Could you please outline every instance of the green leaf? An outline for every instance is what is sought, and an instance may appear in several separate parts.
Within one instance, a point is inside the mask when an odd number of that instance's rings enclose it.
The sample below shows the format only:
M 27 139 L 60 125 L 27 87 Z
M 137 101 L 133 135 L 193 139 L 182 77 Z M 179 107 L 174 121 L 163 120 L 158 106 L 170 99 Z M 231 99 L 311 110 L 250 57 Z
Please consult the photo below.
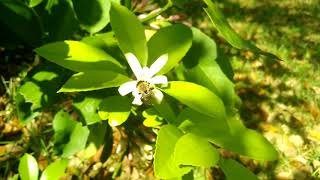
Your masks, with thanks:
M 24 97 L 19 93 L 18 92 L 14 99 L 15 101 L 15 105 L 17 113 L 19 120 L 22 124 L 26 124 L 32 120 L 33 118 L 33 114 L 31 110 L 31 103 L 26 103 Z
M 33 110 L 45 107 L 49 107 L 58 100 L 58 94 L 56 93 L 59 88 L 70 74 L 70 72 L 52 63 L 42 63 L 34 68 L 33 70 L 29 72 L 25 82 L 17 91 L 25 98 L 25 102 L 32 103 L 31 107 Z
M 174 149 L 176 144 L 178 140 L 183 134 L 179 129 L 174 126 L 170 125 L 164 125 L 166 126 L 162 126 L 158 134 L 158 136 L 156 142 L 156 148 L 154 158 L 154 169 L 155 175 L 157 178 L 164 179 L 179 177 L 189 172 L 192 169 L 189 167 L 180 167 L 175 163 L 173 153 L 174 155 Z
M 38 178 L 39 171 L 38 169 L 38 165 L 36 160 L 32 155 L 25 153 L 20 159 L 18 170 L 21 180 L 37 180 Z
M 99 110 L 98 113 L 101 114 L 106 114 L 107 116 L 108 122 L 110 126 L 118 126 L 125 122 L 128 118 L 130 114 L 131 110 L 131 101 L 129 98 L 120 96 L 110 96 L 102 101 L 99 106 Z
M 95 146 L 97 150 L 101 145 L 105 144 L 108 138 L 106 138 L 106 134 L 107 135 L 111 133 L 112 133 L 112 129 L 110 127 L 105 121 L 101 121 L 101 122 L 96 123 L 89 126 L 90 134 L 88 138 L 88 142 L 93 143 Z
M 278 158 L 278 154 L 274 147 L 273 146 L 264 136 L 253 130 L 249 129 L 246 128 L 239 119 L 235 116 L 231 117 L 228 117 L 227 119 L 229 126 L 231 130 L 231 137 L 226 136 L 226 140 L 222 142 L 224 148 L 231 150 L 240 154 L 254 159 L 261 160 L 265 160 L 272 161 L 277 159 Z
M 170 102 L 169 104 L 165 98 L 163 98 L 160 104 L 154 103 L 153 106 L 159 114 L 167 120 L 167 122 L 174 123 L 176 121 L 176 117 L 175 113 L 172 108 Z
M 83 118 L 87 125 L 93 124 L 97 122 L 100 122 L 101 120 L 97 112 L 98 112 L 98 107 L 102 100 L 102 98 L 97 95 L 99 94 L 94 94 L 93 92 L 93 95 L 88 95 L 90 94 L 85 95 L 85 97 L 81 96 L 80 98 L 76 98 L 73 104 L 76 109 L 80 112 Z
M 77 15 L 77 17 L 79 21 L 82 28 L 86 30 L 92 34 L 97 32 L 101 30 L 108 24 L 110 20 L 109 16 L 109 12 L 111 4 L 111 0 L 89 0 L 91 1 L 83 0 L 72 0 L 74 9 Z
M 174 152 L 175 161 L 178 165 L 182 165 L 199 166 L 208 168 L 216 165 L 219 159 L 219 154 L 218 150 L 213 147 L 207 140 L 207 139 L 196 135 L 191 133 L 190 133 L 183 135 L 176 143 L 176 144 Z
M 177 122 L 180 122 L 179 127 L 179 129 L 184 130 L 182 131 L 192 133 L 199 136 L 200 136 L 209 138 L 213 140 L 217 139 L 220 140 L 220 139 L 225 137 L 225 134 L 229 134 L 230 130 L 226 120 L 225 119 L 213 118 L 209 116 L 207 116 L 189 108 L 185 108 L 179 115 L 177 119 L 178 119 Z
M 67 39 L 71 39 L 73 34 L 80 29 L 79 24 L 72 6 L 72 1 L 70 0 L 48 0 L 45 8 L 46 12 L 44 14 L 40 14 L 43 24 L 46 28 L 48 32 L 48 41 L 50 42 L 61 41 Z
M 106 33 L 96 34 L 92 36 L 88 36 L 83 38 L 81 41 L 97 48 L 102 49 L 123 64 L 127 64 L 125 57 L 122 51 L 120 50 L 118 42 L 114 35 L 114 32 L 111 31 Z
M 272 145 L 260 134 L 252 130 L 246 128 L 238 119 L 233 119 L 236 117 L 228 117 L 227 121 L 220 119 L 213 118 L 199 113 L 189 108 L 185 108 L 178 117 L 178 122 L 181 122 L 179 127 L 182 131 L 191 133 L 205 138 L 216 145 L 229 150 L 254 159 L 261 160 L 276 160 L 278 155 L 276 151 Z
M 197 111 L 207 115 L 214 118 L 220 119 L 224 119 L 226 118 L 226 114 L 225 109 L 223 103 L 219 97 L 217 96 L 212 92 L 206 88 L 202 86 L 193 83 L 181 81 L 170 81 L 168 87 L 169 88 L 165 88 L 161 89 L 162 91 L 178 100 L 182 103 Z
M 253 180 L 258 180 L 258 178 L 250 171 L 242 165 L 234 160 L 230 159 L 223 159 L 223 157 L 220 161 L 220 166 L 225 175 L 228 180 L 236 180 L 240 179 Z
M 157 74 L 164 74 L 166 73 L 176 66 L 183 57 L 187 52 L 191 46 L 192 42 L 192 33 L 190 29 L 186 26 L 181 24 L 177 24 L 160 29 L 158 32 L 154 34 L 148 42 L 149 58 L 148 62 L 148 66 L 150 66 L 162 55 L 168 53 L 168 61 L 166 64 Z
M 142 114 L 145 119 L 143 122 L 144 125 L 148 127 L 159 127 L 162 123 L 163 125 L 163 119 L 160 115 L 159 117 L 157 110 L 154 108 L 149 108 L 145 110 L 142 113 Z
M 88 71 L 86 72 L 82 72 L 75 74 L 71 77 L 69 79 L 58 92 L 70 92 L 89 91 L 103 89 L 105 88 L 118 87 L 124 83 L 130 81 L 131 79 L 124 75 L 115 72 L 109 71 Z
M 77 123 L 76 121 L 72 120 L 72 118 L 70 114 L 62 110 L 60 110 L 54 117 L 53 121 L 54 139 L 55 144 L 60 143 L 60 144 L 65 143 L 67 143 L 69 137 Z
M 77 123 L 75 127 L 72 132 L 71 136 L 70 137 L 70 141 L 64 146 L 62 157 L 69 157 L 80 151 L 84 149 L 89 135 L 89 130 L 86 126 L 82 126 L 81 123 Z
M 125 7 L 115 3 L 111 3 L 110 18 L 112 28 L 119 43 L 119 45 L 124 54 L 129 53 L 129 52 L 134 54 L 140 62 L 141 66 L 143 67 L 147 65 L 148 52 L 146 38 L 144 32 L 144 28 L 141 23 L 134 14 Z
M 43 0 L 29 0 L 29 5 L 27 5 L 31 8 L 36 6 L 40 4 Z
M 261 50 L 250 42 L 243 39 L 234 31 L 218 7 L 216 2 L 212 2 L 212 0 L 203 0 L 207 5 L 208 7 L 204 9 L 207 14 L 216 28 L 226 41 L 234 47 L 240 49 L 249 49 L 254 52 L 257 53 L 279 60 L 280 59 L 276 56 L 270 53 L 265 52 Z
M 4 24 L 25 42 L 32 46 L 37 46 L 41 44 L 42 42 L 42 31 L 40 23 L 37 16 L 33 10 L 26 6 L 23 2 L 15 0 L 1 0 L 0 3 L 0 21 Z
M 100 71 L 98 70 L 107 71 L 109 70 L 117 72 L 123 72 L 122 67 L 119 62 L 102 50 L 94 47 L 82 42 L 76 41 L 64 41 L 62 42 L 56 42 L 47 44 L 36 49 L 35 50 L 36 53 L 50 61 L 55 63 L 59 65 L 77 72 L 90 71 Z
M 49 165 L 43 172 L 41 176 L 40 180 L 57 180 L 61 178 L 61 177 L 65 175 L 65 171 L 67 167 L 68 163 L 68 160 L 66 159 L 59 159 L 61 160 L 56 160 L 56 161 L 50 164 Z
M 228 112 L 232 112 L 234 108 L 235 101 L 237 96 L 234 89 L 234 85 L 232 81 L 226 76 L 219 65 L 216 61 L 217 55 L 217 50 L 215 42 L 209 37 L 196 28 L 192 28 L 193 36 L 193 41 L 192 46 L 185 57 L 184 56 L 183 62 L 185 69 L 184 73 L 187 80 L 198 84 L 206 87 L 212 91 L 220 97 L 223 101 Z

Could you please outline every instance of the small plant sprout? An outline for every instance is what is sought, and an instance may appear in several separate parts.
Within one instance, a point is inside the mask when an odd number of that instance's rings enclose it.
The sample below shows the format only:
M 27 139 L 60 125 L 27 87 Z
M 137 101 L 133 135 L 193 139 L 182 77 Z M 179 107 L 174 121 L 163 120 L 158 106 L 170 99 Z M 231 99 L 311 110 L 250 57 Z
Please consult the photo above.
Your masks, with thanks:
M 138 60 L 135 55 L 131 53 L 127 53 L 125 56 L 128 62 L 130 67 L 134 74 L 137 80 L 127 82 L 121 85 L 118 90 L 121 96 L 124 96 L 132 92 L 132 94 L 134 97 L 132 104 L 139 105 L 139 106 L 145 103 L 150 103 L 153 99 L 157 103 L 161 102 L 163 98 L 163 94 L 160 90 L 156 89 L 155 85 L 160 84 L 166 86 L 168 83 L 167 77 L 163 75 L 156 75 L 164 66 L 168 60 L 168 54 L 161 55 L 150 67 L 144 67 L 142 68 Z

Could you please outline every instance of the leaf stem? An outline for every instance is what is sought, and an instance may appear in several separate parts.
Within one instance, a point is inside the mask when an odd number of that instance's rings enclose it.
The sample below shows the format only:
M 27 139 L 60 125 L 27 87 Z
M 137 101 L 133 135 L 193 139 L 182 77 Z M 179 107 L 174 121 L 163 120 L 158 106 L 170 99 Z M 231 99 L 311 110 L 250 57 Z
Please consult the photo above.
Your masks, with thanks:
M 151 13 L 146 16 L 145 18 L 141 19 L 141 22 L 146 22 L 156 17 L 173 6 L 173 4 L 171 0 L 168 0 L 168 2 L 164 7 L 151 12 Z

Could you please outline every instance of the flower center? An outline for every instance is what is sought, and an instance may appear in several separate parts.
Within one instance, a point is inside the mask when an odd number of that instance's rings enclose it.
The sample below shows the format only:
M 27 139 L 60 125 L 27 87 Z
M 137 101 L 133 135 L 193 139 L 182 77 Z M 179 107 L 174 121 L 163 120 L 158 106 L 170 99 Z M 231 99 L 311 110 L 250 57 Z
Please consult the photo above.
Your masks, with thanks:
M 144 98 L 144 96 L 148 96 L 152 95 L 152 91 L 154 88 L 149 82 L 145 81 L 138 81 L 137 85 L 136 87 L 140 95 L 141 94 Z

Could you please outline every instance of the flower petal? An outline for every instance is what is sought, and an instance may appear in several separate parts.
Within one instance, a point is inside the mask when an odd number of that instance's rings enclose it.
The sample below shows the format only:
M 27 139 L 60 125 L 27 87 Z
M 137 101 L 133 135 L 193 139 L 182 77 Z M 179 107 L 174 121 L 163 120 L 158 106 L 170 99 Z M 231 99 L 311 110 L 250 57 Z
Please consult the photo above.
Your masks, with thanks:
M 130 81 L 128 82 L 127 82 L 123 84 L 118 88 L 118 92 L 119 92 L 121 96 L 124 96 L 130 93 L 131 92 L 132 92 L 136 89 L 137 81 Z
M 158 75 L 160 76 L 156 76 L 150 79 L 150 83 L 153 84 L 160 84 L 167 85 L 168 84 L 168 80 L 166 76 L 162 75 Z
M 136 88 L 132 93 L 134 97 L 134 99 L 132 103 L 133 104 L 134 104 L 139 106 L 143 104 L 143 103 L 141 99 L 142 97 L 137 90 Z
M 165 55 L 162 55 L 151 65 L 149 73 L 149 77 L 151 77 L 160 71 L 164 66 L 167 63 L 168 59 L 168 54 L 163 54 Z
M 138 60 L 134 54 L 130 53 L 126 53 L 125 56 L 131 69 L 133 72 L 136 78 L 139 79 L 141 76 L 143 72 L 142 68 L 139 61 Z
M 160 90 L 156 89 L 153 90 L 154 97 L 157 103 L 160 104 L 164 96 L 162 92 Z
M 132 103 L 133 104 L 138 105 L 139 106 L 143 104 L 143 101 L 142 103 L 141 98 L 137 97 L 135 97 Z

